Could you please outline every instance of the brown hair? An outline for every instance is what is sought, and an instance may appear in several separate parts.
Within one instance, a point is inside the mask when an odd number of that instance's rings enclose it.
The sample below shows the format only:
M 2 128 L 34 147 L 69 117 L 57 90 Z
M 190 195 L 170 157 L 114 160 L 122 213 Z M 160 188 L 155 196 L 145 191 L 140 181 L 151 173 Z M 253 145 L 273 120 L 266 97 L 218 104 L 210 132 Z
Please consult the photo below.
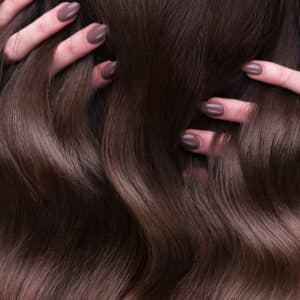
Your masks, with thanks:
M 263 59 L 277 62 L 293 68 L 299 68 L 300 5 L 298 0 L 139 0 L 80 0 L 82 13 L 76 22 L 39 46 L 24 61 L 8 66 L 1 63 L 0 108 L 0 299 L 7 299 L 295 299 L 299 299 L 300 267 L 299 201 L 300 187 L 300 97 L 285 90 L 250 81 L 240 70 L 242 65 L 251 59 Z M 84 58 L 54 78 L 50 78 L 48 71 L 54 49 L 66 37 L 92 21 L 102 21 L 110 27 L 110 34 L 106 47 Z M 248 123 L 242 126 L 209 120 L 203 114 L 195 115 L 196 105 L 212 96 L 233 97 L 258 103 L 258 108 Z M 220 157 L 196 157 L 183 151 L 179 142 L 180 133 L 190 126 L 226 132 L 228 141 Z M 34 2 L 0 33 L 0 50 L 9 36 L 61 1 L 52 0 Z M 118 72 L 112 85 L 102 92 L 91 93 L 91 73 L 95 63 L 109 58 L 118 60 Z M 208 181 L 197 175 L 204 166 L 208 171 Z

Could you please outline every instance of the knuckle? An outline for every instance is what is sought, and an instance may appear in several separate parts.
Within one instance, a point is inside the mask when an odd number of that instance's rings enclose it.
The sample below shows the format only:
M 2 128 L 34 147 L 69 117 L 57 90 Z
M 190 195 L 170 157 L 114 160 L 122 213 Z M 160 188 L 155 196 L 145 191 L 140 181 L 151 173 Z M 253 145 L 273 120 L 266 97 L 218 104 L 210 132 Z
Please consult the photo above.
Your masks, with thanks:
M 6 6 L 6 8 L 10 11 L 17 11 L 21 9 L 26 5 L 32 1 L 30 0 L 9 0 L 11 1 L 7 1 Z
M 78 41 L 79 39 L 82 43 L 84 40 L 84 43 L 87 39 L 86 35 L 87 35 L 86 31 L 85 30 L 81 30 L 77 32 L 78 36 Z
M 69 41 L 65 43 L 65 46 L 64 46 L 62 51 L 64 55 L 66 55 L 70 57 L 75 57 L 77 56 L 77 52 L 76 45 L 73 40 L 74 39 L 70 39 Z
M 291 78 L 293 75 L 292 71 L 282 67 L 278 67 L 277 69 L 276 67 L 275 75 L 274 73 L 277 83 L 281 86 L 286 86 L 289 82 L 291 79 Z
M 64 50 L 66 54 L 73 58 L 78 58 L 82 56 L 87 52 L 85 40 L 86 40 L 85 33 L 83 30 L 81 30 L 71 37 L 65 43 L 65 50 Z
M 38 22 L 37 22 L 35 30 L 36 30 L 36 34 L 40 35 L 41 36 L 45 36 L 47 33 L 49 27 L 52 26 L 47 21 L 45 18 L 43 19 Z
M 20 12 L 23 8 L 33 1 L 34 0 L 11 0 L 9 1 L 1 1 L 0 4 L 1 8 L 0 15 L 0 25 L 1 27 L 7 25 L 16 14 Z
M 18 6 L 13 2 L 7 1 L 9 2 L 4 2 L 1 7 L 3 11 L 3 13 L 4 11 L 7 17 L 13 14 L 18 10 Z
M 251 115 L 255 109 L 255 105 L 254 103 L 246 102 L 242 104 L 240 109 L 237 114 L 239 122 L 242 123 L 247 122 L 249 119 Z
M 15 62 L 21 59 L 23 59 L 22 58 L 18 43 L 17 42 L 17 36 L 13 36 L 6 44 L 6 45 L 3 52 L 4 58 L 5 61 L 10 62 Z
M 7 49 L 3 52 L 3 58 L 6 63 L 12 63 L 16 62 L 22 58 L 13 50 L 14 49 L 9 48 Z
M 14 7 L 22 5 L 24 1 L 20 0 L 10 0 L 10 4 L 16 6 Z

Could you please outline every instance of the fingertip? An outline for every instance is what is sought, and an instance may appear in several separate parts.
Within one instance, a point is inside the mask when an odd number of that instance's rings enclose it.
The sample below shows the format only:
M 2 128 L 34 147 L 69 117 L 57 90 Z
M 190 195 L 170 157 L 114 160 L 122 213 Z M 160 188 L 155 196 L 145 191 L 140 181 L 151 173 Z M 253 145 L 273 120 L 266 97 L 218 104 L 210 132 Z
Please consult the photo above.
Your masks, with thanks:
M 114 77 L 116 73 L 117 69 L 117 62 L 115 61 L 109 61 L 104 64 L 104 65 L 101 69 L 101 74 L 103 79 L 106 80 L 112 80 Z
M 266 83 L 285 88 L 295 93 L 300 94 L 300 88 L 299 84 L 300 78 L 300 72 L 296 69 L 292 69 L 286 66 L 281 65 L 273 62 L 267 61 L 252 61 L 242 67 L 242 70 L 246 72 L 249 77 L 255 80 L 258 80 Z
M 108 29 L 107 25 L 103 24 L 101 24 L 95 23 L 97 24 L 93 24 L 93 25 L 89 31 L 87 33 L 87 41 L 91 44 L 103 44 L 106 38 L 106 36 Z
M 113 61 L 107 61 L 99 64 L 94 67 L 93 74 L 93 83 L 92 85 L 94 89 L 100 89 L 106 86 L 111 83 L 114 77 L 116 71 L 117 65 L 117 63 Z
M 261 63 L 257 61 L 251 61 L 242 66 L 241 70 L 247 74 L 247 75 L 252 76 L 257 76 L 262 74 L 263 72 L 263 67 L 262 63 Z
M 188 132 L 183 133 L 181 137 L 181 144 L 184 149 L 188 151 L 195 152 L 199 152 L 196 150 L 199 150 L 201 143 L 200 139 L 197 135 L 193 134 L 192 133 L 187 131 Z
M 73 20 L 77 17 L 78 13 L 79 12 L 81 7 L 80 3 L 76 2 L 65 2 L 58 6 L 57 17 L 58 20 L 63 23 L 66 22 Z
M 215 118 L 221 118 L 225 113 L 225 107 L 217 98 L 214 98 L 210 99 L 206 102 L 202 102 L 200 106 L 200 111 L 210 117 Z

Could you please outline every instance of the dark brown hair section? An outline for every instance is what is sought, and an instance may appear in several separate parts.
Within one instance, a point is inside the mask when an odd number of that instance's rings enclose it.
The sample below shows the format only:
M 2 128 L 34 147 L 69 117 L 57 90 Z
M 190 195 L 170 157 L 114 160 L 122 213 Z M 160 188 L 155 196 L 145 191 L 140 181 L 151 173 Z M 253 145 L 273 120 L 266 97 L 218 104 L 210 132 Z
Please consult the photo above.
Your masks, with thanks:
M 295 0 L 224 0 L 153 0 L 149 1 L 111 0 L 81 0 L 81 15 L 75 23 L 41 45 L 20 63 L 7 66 L 1 63 L 0 108 L 0 299 L 273 299 L 299 299 L 300 267 L 299 201 L 300 193 L 300 97 L 282 89 L 251 81 L 240 70 L 242 65 L 252 59 L 270 60 L 297 69 L 299 65 L 299 2 Z M 110 27 L 110 34 L 106 47 L 88 56 L 53 78 L 49 78 L 48 71 L 54 49 L 61 40 L 93 21 L 102 21 Z M 197 103 L 212 96 L 234 97 L 257 103 L 259 107 L 249 123 L 241 126 L 208 120 L 205 116 L 195 113 Z M 227 133 L 230 138 L 220 157 L 194 157 L 181 150 L 179 140 L 180 133 L 189 126 L 197 126 Z M 113 84 L 104 91 L 93 94 L 91 90 L 92 65 L 107 58 L 118 60 L 118 72 Z M 0 35 L 1 50 L 9 36 L 61 1 L 33 1 Z M 208 171 L 208 182 L 198 175 L 204 166 Z

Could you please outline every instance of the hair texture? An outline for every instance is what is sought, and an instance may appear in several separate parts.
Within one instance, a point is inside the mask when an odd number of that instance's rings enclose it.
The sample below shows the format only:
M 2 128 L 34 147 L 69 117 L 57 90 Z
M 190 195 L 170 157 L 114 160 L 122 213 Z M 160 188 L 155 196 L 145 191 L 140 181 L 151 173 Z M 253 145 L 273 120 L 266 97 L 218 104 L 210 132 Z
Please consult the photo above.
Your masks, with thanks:
M 27 299 L 85 299 L 191 299 L 220 300 L 247 299 L 298 300 L 300 293 L 300 97 L 286 90 L 252 81 L 241 72 L 241 65 L 252 59 L 270 60 L 295 69 L 300 68 L 300 5 L 298 0 L 81 0 L 81 14 L 74 23 L 39 46 L 20 62 L 8 66 L 1 61 L 0 92 L 0 300 Z M 110 31 L 106 46 L 87 56 L 53 78 L 48 73 L 55 47 L 70 34 L 95 21 L 108 24 Z M 249 122 L 242 126 L 209 119 L 196 111 L 197 105 L 213 96 L 237 98 L 258 104 Z M 200 157 L 184 152 L 180 146 L 180 135 L 185 128 L 212 129 L 224 133 L 226 143 L 220 156 Z M 10 36 L 62 1 L 56 0 L 36 0 L 0 32 L 0 51 Z M 104 90 L 93 93 L 90 85 L 94 63 L 116 58 L 119 67 L 113 84 Z

